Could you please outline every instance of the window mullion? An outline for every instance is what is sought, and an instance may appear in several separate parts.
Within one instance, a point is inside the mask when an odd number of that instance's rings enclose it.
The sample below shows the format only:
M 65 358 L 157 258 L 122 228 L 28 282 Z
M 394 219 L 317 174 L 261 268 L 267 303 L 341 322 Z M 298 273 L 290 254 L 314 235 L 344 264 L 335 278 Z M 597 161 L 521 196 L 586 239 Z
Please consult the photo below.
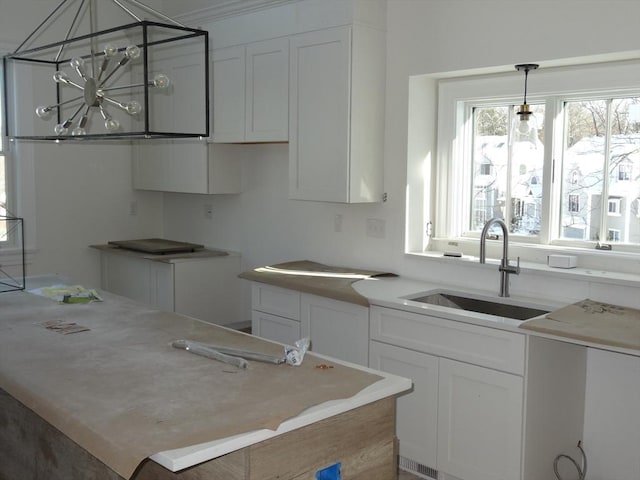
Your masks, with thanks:
M 606 122 L 604 148 L 604 161 L 602 178 L 602 192 L 600 206 L 601 216 L 599 228 L 600 230 L 598 241 L 605 242 L 609 241 L 608 234 L 608 217 L 609 207 L 608 203 L 609 195 L 609 179 L 610 159 L 611 131 L 612 107 L 612 100 L 607 98 Z

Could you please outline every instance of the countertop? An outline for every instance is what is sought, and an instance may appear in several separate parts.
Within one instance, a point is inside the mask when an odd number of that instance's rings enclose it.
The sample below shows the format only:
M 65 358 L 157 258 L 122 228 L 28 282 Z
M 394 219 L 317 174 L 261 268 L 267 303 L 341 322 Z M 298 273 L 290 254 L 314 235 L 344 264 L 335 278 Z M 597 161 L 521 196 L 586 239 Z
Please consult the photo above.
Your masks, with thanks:
M 124 256 L 144 259 L 157 262 L 166 263 L 173 263 L 182 261 L 212 259 L 232 255 L 240 255 L 236 252 L 225 250 L 209 248 L 205 248 L 191 252 L 164 254 L 153 254 L 127 249 L 112 245 L 106 244 L 99 244 L 97 245 L 90 245 L 91 248 L 107 253 Z
M 391 273 L 381 272 L 344 267 L 330 266 L 307 260 L 301 260 L 260 267 L 250 271 L 241 273 L 239 277 L 248 280 L 272 285 L 365 306 L 369 306 L 369 300 L 353 288 L 352 284 L 363 279 L 387 277 L 396 277 Z
M 148 457 L 172 471 L 188 467 L 409 389 L 410 380 L 309 353 L 300 367 L 250 362 L 249 368 L 241 369 L 172 348 L 169 343 L 180 338 L 279 355 L 283 345 L 168 312 L 160 312 L 124 298 L 100 291 L 105 302 L 85 304 L 60 304 L 47 298 L 22 291 L 2 294 L 2 320 L 0 324 L 0 387 L 121 475 L 127 479 L 143 459 Z M 45 321 L 75 323 L 89 330 L 66 335 L 46 328 Z M 317 364 L 328 364 L 335 368 L 319 369 Z
M 626 354 L 640 356 L 640 312 L 629 309 L 630 315 L 623 319 L 616 315 L 597 318 L 574 314 L 571 322 L 567 324 L 566 317 L 561 317 L 562 322 L 542 316 L 523 321 L 454 309 L 412 301 L 411 299 L 431 291 L 463 291 L 467 294 L 493 298 L 497 301 L 517 304 L 550 311 L 552 315 L 569 307 L 566 303 L 533 297 L 513 296 L 501 299 L 495 292 L 459 288 L 435 283 L 399 277 L 395 278 L 369 278 L 354 283 L 353 288 L 371 304 L 445 319 L 558 340 L 564 342 Z

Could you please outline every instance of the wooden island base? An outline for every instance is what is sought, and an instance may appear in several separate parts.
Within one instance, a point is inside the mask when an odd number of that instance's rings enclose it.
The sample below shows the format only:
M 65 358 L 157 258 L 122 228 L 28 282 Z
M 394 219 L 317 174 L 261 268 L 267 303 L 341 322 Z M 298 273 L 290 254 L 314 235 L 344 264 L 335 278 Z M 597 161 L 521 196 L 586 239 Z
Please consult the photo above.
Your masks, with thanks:
M 339 462 L 343 480 L 397 480 L 397 442 L 395 436 L 395 397 L 389 397 L 264 441 L 175 473 L 150 460 L 144 461 L 131 479 L 138 480 L 315 480 L 317 471 Z M 124 480 L 118 474 L 2 390 L 0 390 L 0 480 Z

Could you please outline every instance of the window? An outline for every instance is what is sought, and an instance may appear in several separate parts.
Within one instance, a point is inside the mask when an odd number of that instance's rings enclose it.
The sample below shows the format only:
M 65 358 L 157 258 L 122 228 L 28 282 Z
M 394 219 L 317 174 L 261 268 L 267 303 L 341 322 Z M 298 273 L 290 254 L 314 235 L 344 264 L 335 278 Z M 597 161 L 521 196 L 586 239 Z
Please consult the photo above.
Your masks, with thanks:
M 616 229 L 609 229 L 608 231 L 607 240 L 613 242 L 619 242 L 621 238 L 621 231 Z
M 608 201 L 608 214 L 611 215 L 620 215 L 621 202 L 621 198 L 617 197 L 610 197 Z
M 438 151 L 429 150 L 428 138 L 421 144 L 410 122 L 409 144 L 415 152 L 421 151 L 416 144 L 433 153 L 435 173 L 427 176 L 433 183 L 423 183 L 426 194 L 408 205 L 409 235 L 416 235 L 407 242 L 409 252 L 422 239 L 422 248 L 443 251 L 452 240 L 472 254 L 477 250 L 477 240 L 486 221 L 494 217 L 502 218 L 509 227 L 511 242 L 530 248 L 554 245 L 593 249 L 598 241 L 614 238 L 630 251 L 640 252 L 640 224 L 638 220 L 640 181 L 633 177 L 640 164 L 640 122 L 632 115 L 640 106 L 640 66 L 637 61 L 550 69 L 539 69 L 529 77 L 528 103 L 539 126 L 536 137 L 523 142 L 516 139 L 518 121 L 516 113 L 522 100 L 522 78 L 512 73 L 438 79 L 435 75 L 432 84 L 416 77 L 415 87 L 433 88 L 437 97 L 437 128 L 432 137 Z M 434 223 L 433 237 L 424 237 L 426 229 L 411 224 L 417 221 Z M 411 193 L 419 182 L 408 178 Z M 422 210 L 422 218 L 412 214 Z M 435 205 L 429 205 L 429 197 L 434 199 Z M 413 85 L 410 81 L 410 102 Z
M 621 181 L 629 181 L 631 180 L 632 170 L 632 164 L 628 162 L 623 162 L 625 163 L 621 163 L 618 167 L 618 180 Z
M 568 211 L 571 213 L 579 213 L 580 211 L 580 206 L 579 195 L 577 194 L 571 194 L 569 195 L 568 204 Z

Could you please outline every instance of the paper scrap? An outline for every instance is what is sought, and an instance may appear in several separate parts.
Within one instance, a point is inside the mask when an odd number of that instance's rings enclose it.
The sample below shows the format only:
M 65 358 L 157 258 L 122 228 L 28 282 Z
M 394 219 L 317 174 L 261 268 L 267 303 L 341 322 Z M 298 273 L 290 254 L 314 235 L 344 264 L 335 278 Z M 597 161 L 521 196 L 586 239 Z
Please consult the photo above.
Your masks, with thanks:
M 95 289 L 88 289 L 79 285 L 66 285 L 61 284 L 32 290 L 30 292 L 62 303 L 73 304 L 78 304 L 96 302 L 101 302 L 103 300 Z
M 85 331 L 89 331 L 90 329 L 86 327 L 79 325 L 74 322 L 69 322 L 61 320 L 50 320 L 41 324 L 49 330 L 57 332 L 65 335 Z

